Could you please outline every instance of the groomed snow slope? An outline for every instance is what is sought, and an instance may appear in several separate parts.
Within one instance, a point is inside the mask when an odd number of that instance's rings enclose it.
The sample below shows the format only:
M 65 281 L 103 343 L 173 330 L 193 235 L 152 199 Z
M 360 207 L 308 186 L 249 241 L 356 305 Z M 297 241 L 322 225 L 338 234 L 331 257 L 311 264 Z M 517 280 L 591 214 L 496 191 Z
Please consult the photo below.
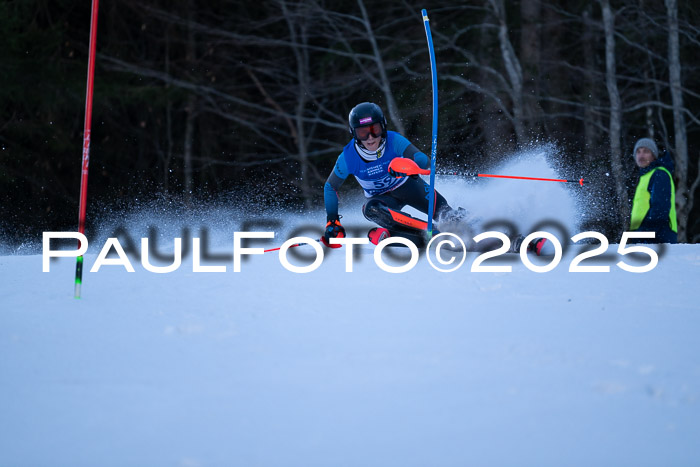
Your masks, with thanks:
M 437 273 L 423 257 L 412 271 L 393 275 L 376 267 L 369 246 L 359 250 L 352 274 L 344 272 L 345 254 L 334 250 L 314 273 L 293 274 L 282 267 L 275 253 L 251 257 L 237 274 L 227 262 L 227 273 L 193 273 L 187 257 L 178 271 L 161 275 L 147 272 L 135 261 L 135 274 L 113 265 L 88 273 L 97 255 L 87 255 L 83 299 L 72 299 L 73 259 L 54 260 L 49 273 L 42 273 L 42 256 L 0 256 L 0 465 L 258 465 L 265 466 L 638 465 L 696 465 L 700 460 L 700 291 L 700 248 L 695 245 L 669 245 L 653 271 L 637 275 L 617 268 L 617 245 L 611 245 L 607 256 L 583 264 L 610 265 L 610 273 L 570 273 L 567 268 L 577 250 L 571 247 L 556 270 L 539 275 L 526 269 L 517 256 L 485 264 L 512 264 L 512 273 L 475 273 L 468 270 L 476 254 L 470 254 L 463 268 L 453 273 Z

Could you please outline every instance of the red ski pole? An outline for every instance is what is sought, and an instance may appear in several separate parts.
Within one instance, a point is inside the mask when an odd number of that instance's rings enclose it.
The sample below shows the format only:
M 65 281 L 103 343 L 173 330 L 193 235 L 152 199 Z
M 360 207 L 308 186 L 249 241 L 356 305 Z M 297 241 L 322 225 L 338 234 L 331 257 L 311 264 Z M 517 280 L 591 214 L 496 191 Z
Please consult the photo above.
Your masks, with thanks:
M 577 180 L 559 179 L 544 178 L 532 177 L 516 176 L 502 175 L 488 174 L 472 173 L 466 173 L 462 174 L 454 172 L 440 174 L 443 175 L 459 175 L 471 177 L 482 177 L 497 178 L 516 179 L 538 181 L 547 181 L 567 183 L 578 183 L 581 187 L 585 183 L 591 183 L 581 178 Z
M 81 180 L 79 210 L 79 232 L 84 235 L 85 229 L 89 160 L 91 127 L 93 94 L 94 72 L 95 64 L 98 8 L 99 0 L 92 0 L 92 7 L 90 35 L 86 99 L 83 142 L 82 149 Z M 78 256 L 76 266 L 75 286 L 74 297 L 78 300 L 81 296 L 82 273 L 83 267 L 83 256 Z
M 588 182 L 584 182 L 583 177 L 578 180 L 557 179 L 543 178 L 528 177 L 518 176 L 497 175 L 489 174 L 476 174 L 476 176 L 481 177 L 501 178 L 516 179 L 528 180 L 543 181 L 547 181 L 569 183 L 577 183 L 583 186 L 583 184 Z
M 429 175 L 431 171 L 427 169 L 422 169 L 412 160 L 404 158 L 397 158 L 392 160 L 389 169 L 395 173 L 402 175 Z M 582 179 L 576 180 L 541 178 L 517 176 L 471 173 L 460 174 L 456 172 L 451 172 L 447 173 L 443 173 L 440 175 L 462 175 L 472 177 L 481 177 L 502 178 L 515 179 L 558 182 L 577 183 L 583 186 L 584 183 L 590 183 Z
M 308 245 L 311 243 L 297 243 L 289 246 L 288 248 L 293 248 L 306 245 Z M 275 248 L 267 249 L 262 252 L 265 253 L 276 251 L 279 251 L 282 247 L 277 247 Z M 320 239 L 316 241 L 322 243 L 324 242 Z
M 269 249 L 262 251 L 265 253 L 274 251 L 278 251 L 282 248 L 281 247 L 277 247 L 275 248 Z M 288 247 L 291 248 L 297 247 L 309 244 L 307 243 L 298 243 L 290 246 Z

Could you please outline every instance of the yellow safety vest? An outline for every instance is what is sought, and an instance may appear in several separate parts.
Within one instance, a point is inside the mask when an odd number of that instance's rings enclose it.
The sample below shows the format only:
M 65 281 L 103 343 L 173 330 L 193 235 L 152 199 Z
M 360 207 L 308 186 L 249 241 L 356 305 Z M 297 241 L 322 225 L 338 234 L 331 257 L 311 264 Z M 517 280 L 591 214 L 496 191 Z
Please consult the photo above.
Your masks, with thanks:
M 677 221 L 675 203 L 675 186 L 670 172 L 665 167 L 658 167 L 641 176 L 635 194 L 631 214 L 631 230 L 634 231 L 638 229 L 646 216 L 650 208 L 650 198 L 651 194 L 648 190 L 648 186 L 653 173 L 657 170 L 662 170 L 668 174 L 671 186 L 671 195 L 669 217 L 669 224 L 672 231 L 677 233 Z

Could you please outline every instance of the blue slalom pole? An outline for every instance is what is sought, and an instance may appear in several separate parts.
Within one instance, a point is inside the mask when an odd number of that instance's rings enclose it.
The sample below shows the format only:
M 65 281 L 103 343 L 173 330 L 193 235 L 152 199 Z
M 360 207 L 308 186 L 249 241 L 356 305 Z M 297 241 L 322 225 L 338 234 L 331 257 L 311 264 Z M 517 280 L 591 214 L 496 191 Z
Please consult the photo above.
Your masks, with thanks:
M 427 11 L 423 8 L 422 14 L 429 50 L 431 66 L 432 84 L 433 108 L 432 142 L 431 153 L 431 166 L 429 195 L 428 223 L 427 230 L 429 239 L 432 238 L 433 224 L 433 212 L 435 208 L 435 172 L 436 164 L 437 142 L 438 112 L 437 77 L 437 73 L 434 49 Z

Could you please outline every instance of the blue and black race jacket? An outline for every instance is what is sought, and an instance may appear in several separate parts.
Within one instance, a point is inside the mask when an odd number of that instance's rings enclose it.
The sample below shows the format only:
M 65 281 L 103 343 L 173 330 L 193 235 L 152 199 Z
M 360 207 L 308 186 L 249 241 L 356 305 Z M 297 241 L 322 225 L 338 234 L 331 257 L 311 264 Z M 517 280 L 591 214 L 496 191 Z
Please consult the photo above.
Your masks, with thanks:
M 370 197 L 382 194 L 395 189 L 402 185 L 408 179 L 404 177 L 395 178 L 389 174 L 388 169 L 391 160 L 398 157 L 406 157 L 412 159 L 422 168 L 427 168 L 429 164 L 429 158 L 400 134 L 392 131 L 388 131 L 383 151 L 377 151 L 377 160 L 368 160 L 362 157 L 358 151 L 353 140 L 347 144 L 338 158 L 334 168 L 327 180 L 324 187 L 324 195 L 326 211 L 329 219 L 338 218 L 338 199 L 337 190 L 349 175 L 353 175 L 363 189 L 366 197 Z

